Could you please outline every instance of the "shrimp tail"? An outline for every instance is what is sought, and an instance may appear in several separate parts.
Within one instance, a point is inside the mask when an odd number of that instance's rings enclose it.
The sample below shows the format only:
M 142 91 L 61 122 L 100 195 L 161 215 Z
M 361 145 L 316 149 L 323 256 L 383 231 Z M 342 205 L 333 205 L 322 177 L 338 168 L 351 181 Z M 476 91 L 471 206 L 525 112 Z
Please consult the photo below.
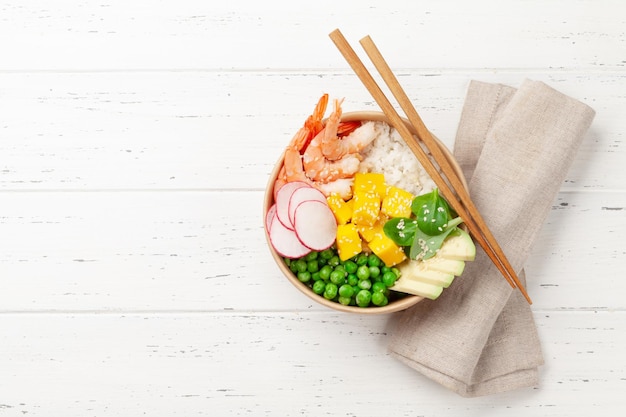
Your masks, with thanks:
M 308 133 L 306 138 L 303 144 L 300 149 L 302 154 L 306 149 L 311 141 L 318 133 L 324 129 L 324 125 L 322 121 L 327 108 L 329 95 L 326 93 L 321 96 L 313 112 L 306 120 L 304 124 L 304 128 Z

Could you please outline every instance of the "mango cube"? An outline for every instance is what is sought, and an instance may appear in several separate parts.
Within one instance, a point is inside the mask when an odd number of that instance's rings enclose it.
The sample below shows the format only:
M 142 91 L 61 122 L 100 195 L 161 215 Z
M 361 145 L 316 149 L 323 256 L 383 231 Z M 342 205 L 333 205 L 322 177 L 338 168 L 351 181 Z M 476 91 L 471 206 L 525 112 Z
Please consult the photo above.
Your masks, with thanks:
M 371 242 L 375 237 L 379 236 L 384 235 L 383 227 L 385 223 L 388 219 L 386 216 L 380 216 L 375 223 L 371 226 L 361 225 L 357 225 L 358 230 L 363 240 L 367 242 Z
M 354 179 L 354 193 L 370 193 L 377 194 L 381 199 L 385 196 L 387 185 L 386 187 L 385 181 L 384 174 L 378 173 L 356 173 Z
M 332 211 L 335 216 L 338 225 L 342 225 L 348 223 L 352 217 L 352 204 L 345 201 L 337 194 L 331 194 L 327 199 L 328 204 Z
M 414 194 L 394 186 L 389 186 L 386 195 L 382 201 L 381 211 L 389 217 L 405 217 L 407 218 L 411 216 L 411 204 L 414 198 Z
M 383 234 L 384 235 L 375 237 L 369 244 L 370 249 L 389 267 L 396 265 L 406 259 L 406 256 L 402 248 L 398 246 L 389 238 Z
M 380 212 L 381 199 L 378 194 L 366 192 L 354 192 L 353 203 L 352 222 L 359 225 L 366 226 L 371 226 L 375 223 L 379 216 Z
M 343 261 L 349 259 L 358 254 L 362 251 L 362 243 L 356 225 L 350 223 L 346 224 L 342 224 L 337 226 L 337 237 L 336 241 L 339 258 Z

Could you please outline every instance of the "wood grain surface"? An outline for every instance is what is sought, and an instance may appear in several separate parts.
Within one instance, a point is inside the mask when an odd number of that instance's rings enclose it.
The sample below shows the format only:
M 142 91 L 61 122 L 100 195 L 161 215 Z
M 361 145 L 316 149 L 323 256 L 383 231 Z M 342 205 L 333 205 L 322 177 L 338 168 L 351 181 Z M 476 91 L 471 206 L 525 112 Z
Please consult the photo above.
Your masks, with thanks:
M 619 0 L 538 1 L 319 1 L 311 3 L 256 2 L 156 1 L 0 1 L 0 412 L 0 416 L 325 416 L 619 416 L 626 405 L 626 243 L 626 7 Z M 545 354 L 540 387 L 469 400 L 451 393 L 390 357 L 386 349 L 394 315 L 376 317 L 340 314 L 313 303 L 282 278 L 266 247 L 261 213 L 264 190 L 275 160 L 322 93 L 345 98 L 344 111 L 379 109 L 327 37 L 337 27 L 354 43 L 369 34 L 385 55 L 429 129 L 452 149 L 467 86 L 472 79 L 518 86 L 525 78 L 539 80 L 592 106 L 598 113 L 555 202 L 527 263 L 528 289 Z

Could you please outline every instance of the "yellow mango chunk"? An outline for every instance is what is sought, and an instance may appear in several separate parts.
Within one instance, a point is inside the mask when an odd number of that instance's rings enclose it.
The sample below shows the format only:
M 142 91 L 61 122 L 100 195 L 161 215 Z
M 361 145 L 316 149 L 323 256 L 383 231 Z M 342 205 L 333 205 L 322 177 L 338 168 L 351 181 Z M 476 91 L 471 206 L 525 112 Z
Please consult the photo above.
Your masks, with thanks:
M 381 211 L 389 217 L 411 217 L 411 204 L 414 198 L 414 194 L 394 186 L 389 186 L 386 195 L 382 201 Z
M 358 254 L 362 251 L 362 243 L 356 225 L 350 223 L 348 224 L 342 224 L 337 226 L 337 237 L 336 241 L 339 258 L 342 261 L 349 259 Z
M 380 212 L 381 199 L 379 195 L 374 193 L 354 192 L 353 203 L 352 222 L 359 225 L 366 226 L 371 226 L 375 223 L 379 216 Z
M 385 215 L 381 215 L 372 226 L 361 225 L 357 225 L 358 230 L 363 240 L 367 242 L 371 242 L 375 237 L 379 236 L 384 235 L 383 227 L 385 223 L 388 219 Z
M 377 194 L 381 199 L 385 196 L 387 185 L 386 187 L 385 181 L 384 174 L 378 173 L 356 173 L 354 179 L 354 193 L 370 193 Z
M 347 223 L 351 220 L 352 216 L 352 204 L 345 201 L 337 194 L 331 194 L 327 199 L 328 204 L 336 219 L 338 225 L 342 225 Z
M 396 265 L 406 259 L 406 256 L 402 248 L 398 246 L 389 238 L 383 234 L 384 235 L 375 237 L 369 244 L 369 248 L 389 267 Z

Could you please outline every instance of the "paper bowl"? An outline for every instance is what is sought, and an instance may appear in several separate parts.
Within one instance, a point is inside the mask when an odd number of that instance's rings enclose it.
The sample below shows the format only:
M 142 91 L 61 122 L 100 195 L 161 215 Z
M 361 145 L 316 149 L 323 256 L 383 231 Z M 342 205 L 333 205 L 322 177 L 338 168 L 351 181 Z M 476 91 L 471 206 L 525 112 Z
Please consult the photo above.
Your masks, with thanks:
M 368 307 L 348 306 L 327 299 L 322 296 L 315 293 L 305 284 L 299 281 L 272 246 L 266 228 L 265 229 L 265 234 L 269 250 L 279 269 L 286 279 L 296 288 L 304 294 L 316 302 L 334 310 L 350 313 L 367 314 L 386 314 L 400 311 L 408 308 L 423 300 L 423 297 L 409 294 L 405 295 L 400 298 L 392 300 L 386 305 L 381 307 L 373 306 Z M 268 181 L 265 193 L 263 205 L 263 215 L 264 223 L 268 210 L 274 202 L 273 187 L 279 171 L 283 163 L 283 156 L 281 155 L 274 168 Z M 342 121 L 382 121 L 389 124 L 389 120 L 382 112 L 368 111 L 358 111 L 356 112 L 347 112 L 343 114 Z M 435 140 L 461 180 L 467 190 L 467 185 L 459 166 L 450 152 L 436 137 Z M 417 134 L 407 119 L 402 119 L 413 134 Z

